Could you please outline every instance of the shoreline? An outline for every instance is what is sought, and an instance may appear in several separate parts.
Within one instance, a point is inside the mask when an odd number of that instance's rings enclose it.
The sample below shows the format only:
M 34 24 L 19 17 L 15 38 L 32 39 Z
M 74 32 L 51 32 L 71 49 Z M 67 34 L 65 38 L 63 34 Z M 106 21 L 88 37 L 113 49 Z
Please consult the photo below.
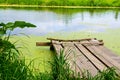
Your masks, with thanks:
M 120 7 L 109 7 L 105 6 L 107 7 L 101 6 L 48 6 L 34 5 L 15 5 L 17 4 L 9 5 L 1 5 L 0 3 L 0 7 L 17 7 L 26 8 L 24 7 L 29 8 L 27 7 L 34 8 L 105 8 L 107 9 L 112 8 L 110 9 L 114 8 L 112 9 L 117 8 L 119 9 Z

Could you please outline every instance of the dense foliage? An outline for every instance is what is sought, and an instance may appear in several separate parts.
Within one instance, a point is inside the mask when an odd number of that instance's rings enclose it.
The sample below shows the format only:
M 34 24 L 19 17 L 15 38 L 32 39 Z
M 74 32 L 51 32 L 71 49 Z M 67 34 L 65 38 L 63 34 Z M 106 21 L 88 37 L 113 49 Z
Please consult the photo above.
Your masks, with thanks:
M 14 22 L 9 22 L 5 24 L 6 23 L 0 23 L 0 80 L 33 80 L 31 79 L 33 75 L 30 73 L 32 72 L 25 63 L 25 59 L 20 59 L 20 55 L 21 55 L 15 45 L 15 43 L 11 43 L 9 40 L 10 36 L 10 33 L 7 34 L 7 30 L 11 30 L 11 32 L 14 28 L 18 27 L 22 27 L 21 28 L 28 26 L 28 27 L 32 26 L 30 27 L 34 27 L 36 26 L 30 23 L 27 23 L 23 21 L 16 21 L 13 23 Z
M 0 4 L 13 4 L 28 5 L 35 5 L 50 6 L 117 6 L 118 7 L 119 6 L 120 8 L 120 0 L 0 0 Z

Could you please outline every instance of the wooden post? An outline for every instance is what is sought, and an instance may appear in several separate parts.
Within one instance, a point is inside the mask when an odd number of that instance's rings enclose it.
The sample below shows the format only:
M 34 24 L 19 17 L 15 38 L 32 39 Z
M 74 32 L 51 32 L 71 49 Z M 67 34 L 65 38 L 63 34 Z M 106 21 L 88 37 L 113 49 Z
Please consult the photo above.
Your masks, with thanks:
M 51 44 L 51 42 L 36 42 L 36 46 L 50 46 Z

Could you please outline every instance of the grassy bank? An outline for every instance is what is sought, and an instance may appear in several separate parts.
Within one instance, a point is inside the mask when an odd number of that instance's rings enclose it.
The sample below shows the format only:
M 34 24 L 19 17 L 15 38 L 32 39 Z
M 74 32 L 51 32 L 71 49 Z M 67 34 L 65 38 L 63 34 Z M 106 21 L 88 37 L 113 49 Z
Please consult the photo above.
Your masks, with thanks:
M 107 9 L 111 9 L 114 8 L 112 9 L 116 8 L 120 8 L 120 6 L 54 6 L 56 5 L 52 6 L 50 6 L 44 5 L 46 6 L 40 5 L 23 5 L 19 4 L 21 5 L 17 4 L 0 4 L 0 7 L 9 7 L 18 8 L 16 7 L 25 8 L 64 8 L 62 9 L 67 8 L 86 8 L 84 9 L 89 8 L 94 9 L 95 8 L 99 8 L 97 9 L 102 8 L 103 10 L 103 8 Z
M 0 4 L 3 5 L 14 5 L 12 4 L 21 5 L 35 5 L 38 6 L 36 5 L 43 6 L 95 6 L 110 7 L 120 7 L 120 0 L 28 0 L 30 1 L 22 0 L 0 0 Z

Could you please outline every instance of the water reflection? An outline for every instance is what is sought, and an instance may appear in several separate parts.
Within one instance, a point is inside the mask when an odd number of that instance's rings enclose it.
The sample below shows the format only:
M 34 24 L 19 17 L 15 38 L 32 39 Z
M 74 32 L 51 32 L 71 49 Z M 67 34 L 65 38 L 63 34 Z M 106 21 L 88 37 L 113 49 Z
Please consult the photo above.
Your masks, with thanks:
M 115 13 L 115 18 L 117 21 L 119 13 L 118 9 Z
M 13 21 L 20 20 L 30 22 L 38 26 L 35 28 L 26 28 L 22 29 L 18 28 L 14 29 L 13 34 L 26 33 L 24 34 L 33 35 L 42 35 L 50 33 L 63 32 L 68 32 L 85 31 L 98 32 L 102 32 L 108 29 L 115 28 L 120 28 L 120 10 L 118 9 L 72 9 L 54 8 L 0 8 L 0 22 L 5 22 L 5 23 Z

